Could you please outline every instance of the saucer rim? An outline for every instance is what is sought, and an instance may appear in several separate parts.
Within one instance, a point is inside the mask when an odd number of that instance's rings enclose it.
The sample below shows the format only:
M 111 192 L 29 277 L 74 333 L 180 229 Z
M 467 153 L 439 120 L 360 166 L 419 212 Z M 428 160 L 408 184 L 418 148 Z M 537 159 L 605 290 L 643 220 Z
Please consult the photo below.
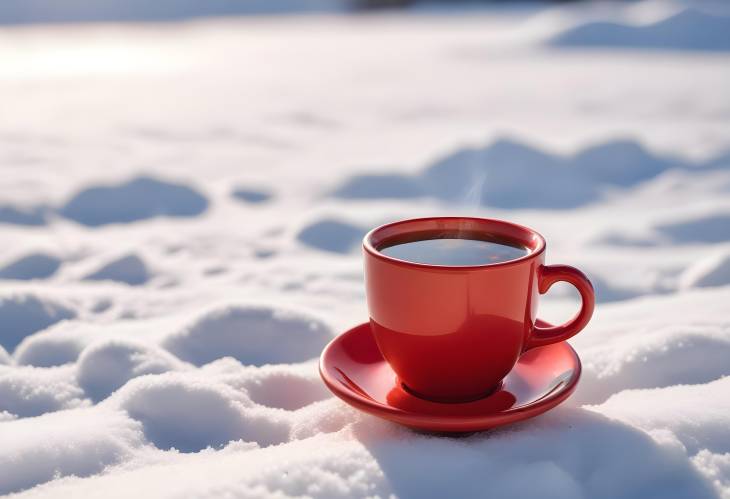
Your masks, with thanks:
M 324 348 L 319 358 L 318 367 L 320 376 L 327 387 L 332 393 L 347 404 L 365 412 L 415 429 L 448 433 L 481 431 L 529 419 L 550 410 L 565 401 L 575 390 L 582 374 L 582 363 L 575 349 L 566 340 L 536 348 L 548 348 L 563 344 L 567 347 L 573 359 L 574 371 L 568 383 L 562 388 L 548 393 L 524 406 L 481 415 L 465 416 L 455 416 L 441 415 L 430 417 L 391 406 L 361 395 L 353 390 L 342 387 L 340 382 L 331 378 L 325 367 L 325 360 L 329 353 L 342 338 L 356 330 L 370 325 L 366 321 L 350 328 L 332 339 Z M 427 401 L 433 404 L 455 406 L 464 406 L 478 402 L 447 403 L 434 401 Z M 550 327 L 546 321 L 537 320 L 539 326 Z

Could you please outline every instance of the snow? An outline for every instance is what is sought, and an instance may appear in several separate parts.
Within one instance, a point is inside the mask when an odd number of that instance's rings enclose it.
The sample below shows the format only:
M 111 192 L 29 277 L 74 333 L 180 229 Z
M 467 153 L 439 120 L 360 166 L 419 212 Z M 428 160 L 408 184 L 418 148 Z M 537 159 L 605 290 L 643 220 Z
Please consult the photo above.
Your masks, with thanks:
M 245 203 L 256 204 L 263 203 L 270 200 L 273 197 L 271 193 L 265 190 L 240 187 L 233 189 L 232 197 Z
M 669 432 L 675 438 L 692 454 L 704 449 L 723 454 L 730 444 L 730 436 L 727 432 L 726 416 L 730 410 L 730 402 L 725 397 L 708 402 L 716 392 L 727 391 L 730 386 L 730 377 L 725 377 L 705 384 L 688 386 L 683 385 L 651 390 L 627 390 L 613 396 L 595 410 L 615 419 L 628 422 L 634 426 L 650 431 L 658 431 Z M 683 400 L 683 406 L 678 408 L 676 402 L 677 398 Z
M 77 383 L 92 400 L 103 400 L 118 389 L 126 384 L 130 379 L 147 374 L 159 374 L 174 370 L 184 369 L 184 364 L 175 357 L 165 350 L 141 343 L 123 339 L 109 339 L 95 342 L 83 351 L 78 360 L 77 369 Z
M 0 296 L 0 324 L 3 324 L 3 333 L 0 339 L 0 344 L 7 349 L 12 351 L 24 338 L 49 326 L 59 321 L 75 317 L 74 310 L 59 302 L 29 293 L 10 293 Z
M 347 253 L 358 247 L 368 229 L 343 221 L 329 218 L 317 221 L 305 226 L 297 235 L 297 239 L 302 243 L 308 246 L 325 251 L 337 253 Z
M 591 334 L 573 340 L 583 361 L 582 379 L 571 401 L 577 404 L 599 404 L 624 390 L 664 388 L 684 384 L 701 385 L 728 375 L 727 357 L 730 352 L 730 332 L 728 323 L 723 318 L 727 288 L 696 290 L 675 295 L 643 297 L 598 307 L 596 323 L 592 325 Z M 675 317 L 666 311 L 681 310 L 683 321 L 678 324 Z
M 686 288 L 695 287 L 709 287 L 730 285 L 730 250 L 725 252 L 706 258 L 687 268 L 681 277 L 681 286 Z
M 29 417 L 80 406 L 85 405 L 85 395 L 75 381 L 75 369 L 71 366 L 63 366 L 48 368 L 39 368 L 28 366 L 0 366 L 0 395 L 2 399 L 0 410 L 21 417 Z
M 134 254 L 129 254 L 106 264 L 101 268 L 86 277 L 87 280 L 107 280 L 116 281 L 132 285 L 142 285 L 150 279 L 150 274 L 144 261 L 138 256 Z
M 676 243 L 682 243 L 723 242 L 727 240 L 727 235 L 730 230 L 730 213 L 712 213 L 705 216 L 660 225 L 656 227 L 657 231 Z
M 147 439 L 160 449 L 174 448 L 182 452 L 196 452 L 209 447 L 219 448 L 231 441 L 242 440 L 264 446 L 282 443 L 288 439 L 289 427 L 288 420 L 252 405 L 244 393 L 222 383 L 211 382 L 208 378 L 202 380 L 176 374 L 166 374 L 153 377 L 146 377 L 135 379 L 118 392 L 110 403 L 125 411 L 130 417 L 140 422 Z
M 730 93 L 730 57 L 713 26 L 724 26 L 722 3 L 652 0 L 626 4 L 531 5 L 459 10 L 420 9 L 366 15 L 253 16 L 155 24 L 28 25 L 0 28 L 0 95 L 4 95 L 0 129 L 0 492 L 25 497 L 485 497 L 607 498 L 620 497 L 730 498 Z M 397 219 L 442 214 L 504 218 L 534 227 L 548 238 L 547 262 L 572 264 L 592 276 L 599 304 L 592 322 L 571 343 L 583 361 L 583 375 L 575 394 L 555 410 L 520 424 L 458 437 L 418 433 L 358 412 L 331 395 L 318 378 L 317 359 L 322 347 L 337 334 L 367 319 L 359 239 L 371 227 Z M 574 289 L 556 284 L 540 302 L 539 316 L 555 322 L 570 318 L 578 305 Z M 573 33 L 593 33 L 600 44 L 569 49 L 550 40 Z
M 159 0 L 154 4 L 141 0 L 129 0 L 121 4 L 111 0 L 99 0 L 93 3 L 81 2 L 71 2 L 60 6 L 52 0 L 7 0 L 0 15 L 0 24 L 19 24 L 43 22 L 50 23 L 59 22 L 118 21 L 147 21 L 176 20 L 204 16 L 213 16 L 299 12 L 310 12 L 342 10 L 350 7 L 353 3 L 347 0 L 278 0 L 274 2 L 266 0 L 243 0 L 239 1 L 221 0 L 209 0 L 204 3 L 186 0 Z
M 14 351 L 14 357 L 17 364 L 22 365 L 29 365 L 39 367 L 52 367 L 75 362 L 82 350 L 92 341 L 96 338 L 98 329 L 93 327 L 86 326 L 81 322 L 74 320 L 68 320 L 59 322 L 23 339 Z
M 592 22 L 580 25 L 556 36 L 552 41 L 557 46 L 592 46 L 660 49 L 722 51 L 730 51 L 730 17 L 715 15 L 689 8 L 681 11 L 663 20 L 649 24 L 636 26 L 607 22 Z
M 481 149 L 463 148 L 438 161 L 416 176 L 399 176 L 395 174 L 355 175 L 334 191 L 333 195 L 342 198 L 360 199 L 407 198 L 430 196 L 452 202 L 463 202 L 498 207 L 570 208 L 595 201 L 610 186 L 628 187 L 650 179 L 669 169 L 686 167 L 684 160 L 653 155 L 633 140 L 615 140 L 585 148 L 569 158 L 508 139 L 500 139 Z M 534 183 L 525 184 L 524 178 L 534 179 Z M 543 189 L 547 182 L 553 188 Z
M 208 207 L 208 201 L 204 196 L 187 186 L 163 181 L 147 177 L 138 177 L 128 181 L 114 185 L 103 185 L 86 188 L 73 196 L 59 211 L 63 216 L 85 225 L 94 226 L 117 223 L 128 223 L 156 216 L 192 217 L 200 214 Z
M 0 364 L 5 365 L 7 365 L 11 363 L 11 359 L 9 355 L 5 349 L 1 346 L 0 347 Z
M 245 364 L 262 365 L 273 363 L 289 363 L 303 361 L 317 357 L 332 335 L 329 327 L 320 320 L 297 311 L 263 305 L 229 305 L 222 308 L 216 308 L 206 312 L 191 325 L 167 337 L 163 343 L 164 347 L 182 359 L 200 366 L 223 357 L 230 356 Z
M 283 369 L 276 366 L 272 366 L 265 370 L 258 370 L 245 380 L 243 385 L 252 401 L 263 406 L 292 411 L 302 408 L 319 401 L 329 398 L 330 394 L 322 384 L 317 376 L 313 376 L 308 372 L 297 372 L 290 369 Z
M 106 466 L 121 462 L 132 457 L 136 449 L 145 445 L 139 424 L 118 412 L 84 409 L 76 409 L 44 415 L 38 418 L 13 420 L 3 422 L 0 432 L 5 450 L 0 456 L 0 464 L 3 470 L 3 479 L 0 485 L 0 493 L 7 493 L 28 488 L 36 484 L 49 481 L 60 476 L 71 475 L 81 477 L 90 476 L 103 471 Z M 37 431 L 39 427 L 45 428 L 42 432 Z
M 41 207 L 23 207 L 8 205 L 4 205 L 0 204 L 0 223 L 4 223 L 35 226 L 33 225 L 44 225 L 46 222 L 46 217 L 45 210 Z
M 34 253 L 22 256 L 16 260 L 9 263 L 0 270 L 0 279 L 16 279 L 20 280 L 43 279 L 52 276 L 58 269 L 62 263 L 60 259 L 54 256 L 43 253 Z

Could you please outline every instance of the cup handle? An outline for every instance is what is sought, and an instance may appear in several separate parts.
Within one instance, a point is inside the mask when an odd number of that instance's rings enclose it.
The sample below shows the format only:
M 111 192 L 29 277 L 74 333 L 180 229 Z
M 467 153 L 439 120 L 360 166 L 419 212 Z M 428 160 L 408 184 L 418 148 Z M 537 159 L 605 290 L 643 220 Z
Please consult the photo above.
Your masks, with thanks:
M 585 274 L 573 267 L 565 265 L 556 265 L 546 266 L 542 265 L 538 271 L 538 289 L 540 294 L 545 294 L 553 284 L 559 281 L 564 281 L 573 285 L 580 293 L 582 302 L 581 309 L 574 317 L 564 324 L 556 326 L 544 327 L 534 326 L 527 340 L 523 351 L 553 343 L 560 342 L 568 339 L 580 332 L 588 323 L 594 311 L 595 299 L 593 286 Z

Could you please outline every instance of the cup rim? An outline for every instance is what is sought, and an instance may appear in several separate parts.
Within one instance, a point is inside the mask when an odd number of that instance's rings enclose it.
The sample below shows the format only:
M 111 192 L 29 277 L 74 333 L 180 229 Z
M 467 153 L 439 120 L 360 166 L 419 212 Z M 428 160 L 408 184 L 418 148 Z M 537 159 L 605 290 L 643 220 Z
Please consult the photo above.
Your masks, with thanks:
M 381 225 L 370 230 L 363 238 L 363 248 L 365 252 L 378 259 L 394 264 L 420 268 L 457 271 L 491 268 L 506 267 L 519 264 L 534 258 L 544 253 L 546 246 L 545 238 L 540 233 L 529 227 L 504 220 L 478 217 L 460 216 L 436 216 L 432 217 L 426 217 L 405 219 Z M 388 256 L 379 251 L 372 242 L 373 236 L 380 231 L 403 224 L 415 222 L 426 222 L 440 220 L 465 220 L 513 227 L 530 233 L 537 239 L 537 246 L 527 254 L 518 258 L 501 262 L 488 263 L 476 265 L 446 265 L 419 263 Z

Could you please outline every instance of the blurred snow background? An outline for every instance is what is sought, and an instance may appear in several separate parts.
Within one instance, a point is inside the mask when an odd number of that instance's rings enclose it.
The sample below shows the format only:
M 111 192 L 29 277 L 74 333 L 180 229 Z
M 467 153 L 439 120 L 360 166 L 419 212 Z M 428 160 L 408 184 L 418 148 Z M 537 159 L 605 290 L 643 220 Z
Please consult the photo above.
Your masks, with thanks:
M 195 19 L 171 23 L 28 24 L 31 6 L 56 22 L 90 4 L 70 1 L 66 9 L 49 10 L 50 2 L 7 0 L 0 11 L 0 185 L 0 493 L 47 497 L 471 497 L 730 497 L 730 90 L 730 9 L 724 3 L 653 0 L 623 3 L 431 6 L 351 16 L 339 2 L 289 2 L 286 15 Z M 525 423 L 464 438 L 426 436 L 358 413 L 329 395 L 317 376 L 316 357 L 329 338 L 367 318 L 358 243 L 367 229 L 390 220 L 438 214 L 466 214 L 509 219 L 534 227 L 548 237 L 548 263 L 569 263 L 587 271 L 596 285 L 599 306 L 589 327 L 572 341 L 585 366 L 577 393 L 557 410 Z M 577 306 L 573 291 L 557 287 L 541 302 L 541 317 L 556 321 L 568 318 Z M 211 2 L 206 13 L 183 1 L 176 17 L 229 14 Z M 249 2 L 251 10 L 271 14 L 271 2 Z M 128 1 L 124 13 L 143 4 Z M 141 18 L 117 13 L 116 20 Z

